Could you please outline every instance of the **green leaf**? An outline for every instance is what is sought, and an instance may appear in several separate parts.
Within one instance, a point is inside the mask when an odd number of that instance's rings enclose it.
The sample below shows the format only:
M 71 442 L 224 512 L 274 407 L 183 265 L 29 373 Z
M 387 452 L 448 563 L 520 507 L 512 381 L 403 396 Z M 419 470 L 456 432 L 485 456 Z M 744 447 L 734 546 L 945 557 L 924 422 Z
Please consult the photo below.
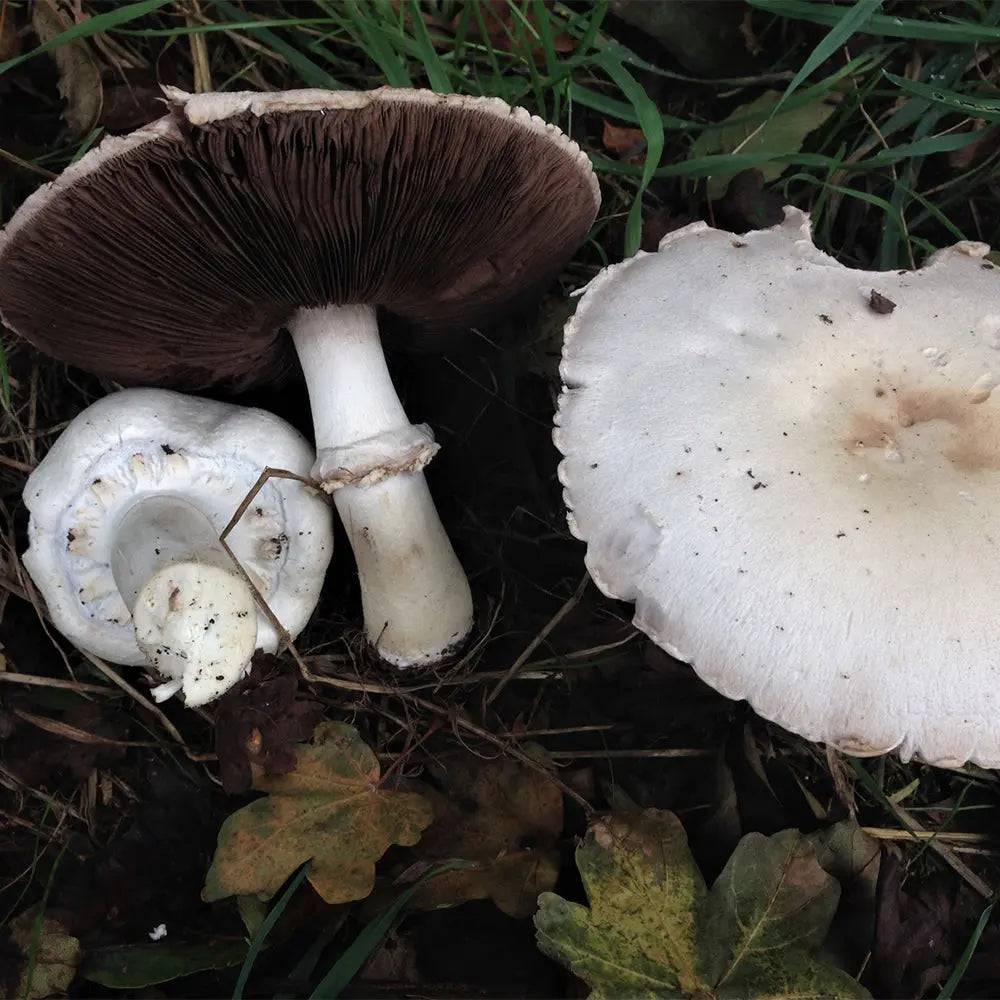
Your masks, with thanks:
M 593 987 L 593 998 L 622 996 L 649 997 L 696 996 L 702 979 L 696 968 L 695 915 L 704 904 L 707 888 L 689 853 L 686 835 L 678 819 L 670 813 L 650 810 L 635 816 L 611 817 L 593 824 L 575 856 L 591 908 L 569 902 L 552 893 L 542 893 L 535 919 L 538 945 L 544 953 L 566 965 Z
M 738 153 L 745 157 L 752 156 L 768 182 L 777 179 L 787 166 L 777 158 L 799 152 L 808 134 L 825 122 L 835 110 L 835 106 L 818 99 L 803 105 L 775 112 L 783 99 L 782 92 L 768 90 L 748 104 L 740 106 L 716 128 L 704 131 L 691 145 L 689 159 L 713 155 Z M 739 171 L 738 167 L 712 174 L 707 183 L 708 195 L 714 199 L 721 197 L 731 179 Z
M 818 966 L 808 955 L 822 943 L 834 915 L 840 895 L 839 883 L 819 866 L 812 844 L 796 830 L 786 830 L 769 838 L 753 832 L 742 839 L 711 891 L 705 941 L 710 977 L 720 997 L 758 997 L 770 994 L 785 997 L 857 996 L 858 984 L 838 969 Z
M 538 944 L 543 952 L 567 966 L 592 987 L 591 1000 L 621 997 L 680 997 L 694 1000 L 780 998 L 827 1000 L 869 997 L 852 977 L 812 955 L 825 937 L 839 898 L 839 883 L 819 866 L 809 839 L 792 830 L 768 838 L 756 833 L 743 838 L 713 888 L 708 892 L 689 852 L 681 823 L 671 813 L 648 810 L 638 816 L 612 817 L 593 824 L 576 855 L 590 907 L 575 904 L 549 892 L 541 895 L 535 921 Z
M 107 987 L 117 989 L 139 989 L 203 971 L 228 968 L 242 963 L 247 951 L 246 941 L 209 940 L 204 942 L 139 944 L 92 949 L 88 951 L 79 971 L 83 978 Z
M 297 745 L 295 771 L 282 775 L 255 774 L 254 787 L 269 794 L 236 812 L 224 821 L 202 895 L 207 902 L 236 894 L 257 894 L 269 899 L 300 864 L 312 860 L 307 879 L 327 903 L 340 903 L 368 896 L 374 883 L 374 864 L 391 844 L 413 845 L 432 820 L 432 809 L 420 795 L 380 789 L 378 760 L 351 726 L 331 722 L 317 728 L 313 745 Z

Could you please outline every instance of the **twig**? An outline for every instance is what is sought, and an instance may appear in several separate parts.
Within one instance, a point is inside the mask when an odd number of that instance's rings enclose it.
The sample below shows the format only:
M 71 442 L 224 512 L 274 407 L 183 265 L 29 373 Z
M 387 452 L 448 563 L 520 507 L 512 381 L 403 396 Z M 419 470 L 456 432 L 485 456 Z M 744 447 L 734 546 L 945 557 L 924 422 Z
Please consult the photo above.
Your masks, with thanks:
M 513 663 L 505 675 L 497 684 L 485 700 L 485 706 L 488 707 L 528 661 L 538 647 L 579 602 L 590 580 L 589 574 L 585 573 L 570 597 L 535 637 Z
M 4 671 L 0 671 L 0 682 L 15 683 L 34 686 L 73 690 L 82 693 L 92 693 L 110 696 L 116 693 L 107 686 L 49 677 Z

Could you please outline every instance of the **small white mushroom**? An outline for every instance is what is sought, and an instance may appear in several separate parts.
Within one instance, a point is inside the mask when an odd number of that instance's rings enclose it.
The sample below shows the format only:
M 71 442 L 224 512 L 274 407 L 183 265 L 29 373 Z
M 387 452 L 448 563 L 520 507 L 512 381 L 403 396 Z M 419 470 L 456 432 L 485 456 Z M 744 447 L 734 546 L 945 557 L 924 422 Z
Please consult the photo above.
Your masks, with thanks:
M 643 254 L 606 270 L 590 285 L 566 331 L 555 442 L 564 455 L 560 470 L 573 532 L 588 543 L 587 568 L 604 593 L 636 603 L 635 623 L 670 653 L 692 664 L 703 678 L 730 698 L 746 698 L 760 714 L 792 730 L 859 755 L 895 751 L 934 763 L 1000 765 L 1000 626 L 994 606 L 1000 589 L 1000 393 L 1000 270 L 986 261 L 986 245 L 966 242 L 936 253 L 919 271 L 876 273 L 848 269 L 814 247 L 806 215 L 788 208 L 783 225 L 738 237 L 698 223 L 667 235 L 656 254 Z
M 81 412 L 62 434 L 25 484 L 24 499 L 31 515 L 24 564 L 46 600 L 55 627 L 81 649 L 118 663 L 151 666 L 167 680 L 152 692 L 159 701 L 181 691 L 188 706 L 202 705 L 218 697 L 246 673 L 255 649 L 275 652 L 279 638 L 275 627 L 255 602 L 253 591 L 220 542 L 220 534 L 267 466 L 307 476 L 316 456 L 303 437 L 284 421 L 266 412 L 155 389 L 130 389 L 108 396 Z M 314 491 L 291 479 L 269 478 L 227 538 L 227 544 L 283 628 L 295 637 L 315 608 L 332 550 L 331 511 Z

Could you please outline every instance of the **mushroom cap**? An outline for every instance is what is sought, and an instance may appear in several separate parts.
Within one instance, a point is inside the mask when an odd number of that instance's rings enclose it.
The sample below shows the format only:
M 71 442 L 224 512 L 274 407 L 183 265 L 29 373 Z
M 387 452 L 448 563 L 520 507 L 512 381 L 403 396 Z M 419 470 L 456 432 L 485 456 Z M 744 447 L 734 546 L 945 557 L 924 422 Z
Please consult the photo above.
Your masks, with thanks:
M 988 246 L 965 242 L 937 253 L 920 270 L 876 273 L 848 269 L 814 247 L 805 214 L 788 208 L 783 224 L 739 237 L 698 223 L 667 235 L 657 251 L 608 268 L 590 284 L 566 330 L 555 442 L 564 455 L 560 468 L 571 530 L 587 543 L 587 569 L 605 594 L 636 603 L 635 625 L 729 698 L 747 699 L 760 714 L 810 739 L 829 742 L 855 755 L 898 751 L 940 764 L 1000 766 L 1000 624 L 994 607 L 1000 581 L 1000 393 L 991 393 L 1000 382 L 1000 270 L 984 260 Z
M 195 389 L 223 380 L 243 384 L 275 378 L 289 363 L 291 346 L 281 330 L 298 308 L 353 304 L 378 305 L 411 326 L 439 329 L 483 322 L 545 288 L 583 240 L 600 204 L 599 189 L 587 156 L 557 128 L 499 100 L 383 88 L 368 92 L 308 90 L 268 94 L 236 93 L 190 95 L 169 89 L 170 114 L 125 138 L 111 137 L 27 200 L 0 236 L 0 313 L 7 325 L 41 350 L 81 368 L 130 382 L 143 381 Z
M 75 418 L 29 477 L 22 494 L 30 516 L 25 565 L 45 599 L 55 627 L 77 646 L 114 662 L 138 666 L 148 661 L 137 645 L 130 612 L 116 585 L 111 564 L 117 525 L 136 502 L 147 496 L 167 494 L 192 502 L 221 533 L 267 466 L 307 476 L 315 457 L 312 448 L 292 426 L 266 411 L 192 397 L 161 389 L 128 389 L 98 400 Z M 303 628 L 315 608 L 332 550 L 332 516 L 323 498 L 294 480 L 269 477 L 225 540 L 283 627 L 294 636 Z M 275 651 L 279 637 L 267 616 L 258 609 L 257 645 L 267 651 Z

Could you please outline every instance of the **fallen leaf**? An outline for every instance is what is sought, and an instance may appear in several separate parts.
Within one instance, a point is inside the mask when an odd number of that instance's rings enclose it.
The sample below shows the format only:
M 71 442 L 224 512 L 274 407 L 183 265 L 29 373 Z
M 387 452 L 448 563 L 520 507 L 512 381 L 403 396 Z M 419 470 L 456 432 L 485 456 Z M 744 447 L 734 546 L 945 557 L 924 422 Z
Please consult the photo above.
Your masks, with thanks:
M 748 168 L 737 173 L 728 183 L 724 196 L 713 204 L 715 225 L 736 233 L 742 233 L 757 229 L 768 228 L 784 220 L 784 200 L 778 192 L 768 190 L 763 172 L 755 168 Z
M 860 827 L 855 819 L 847 819 L 810 835 L 820 866 L 840 882 L 842 891 L 839 905 L 823 948 L 835 958 L 838 964 L 847 968 L 862 968 L 872 947 L 875 925 L 875 897 L 881 858 L 880 844 Z
M 420 795 L 379 788 L 380 771 L 377 759 L 353 727 L 339 723 L 323 723 L 317 728 L 313 744 L 296 746 L 296 770 L 284 775 L 268 775 L 255 767 L 253 787 L 268 794 L 229 816 L 220 830 L 216 850 L 201 897 L 208 902 L 236 894 L 257 894 L 269 899 L 300 864 L 312 859 L 308 879 L 326 903 L 338 903 L 363 898 L 372 891 L 376 862 L 391 844 L 414 845 L 433 818 L 431 807 Z
M 441 790 L 427 786 L 421 792 L 433 806 L 435 819 L 421 839 L 416 855 L 424 863 L 456 858 L 478 862 L 477 867 L 447 871 L 431 879 L 410 901 L 414 907 L 428 909 L 460 904 L 469 900 L 490 898 L 506 915 L 525 918 L 534 912 L 538 894 L 554 887 L 559 871 L 557 841 L 563 829 L 563 804 L 561 791 L 543 775 L 511 759 L 480 760 L 467 758 L 450 763 L 436 774 Z
M 75 976 L 82 954 L 79 940 L 69 935 L 58 921 L 47 916 L 43 917 L 37 939 L 35 935 L 39 906 L 33 906 L 8 922 L 3 930 L 9 937 L 0 943 L 0 1000 L 40 1000 L 65 994 Z
M 250 673 L 227 691 L 217 703 L 215 714 L 215 746 L 223 789 L 230 794 L 243 794 L 250 790 L 252 782 L 252 764 L 258 765 L 265 774 L 278 776 L 294 769 L 296 759 L 294 745 L 308 740 L 324 712 L 321 703 L 297 698 L 298 674 L 293 666 L 272 655 L 258 654 L 254 659 Z
M 116 133 L 128 133 L 162 116 L 165 112 L 166 102 L 161 83 L 186 83 L 172 74 L 165 79 L 157 75 L 161 70 L 158 60 L 157 73 L 145 68 L 140 69 L 130 68 L 116 70 L 114 78 L 105 82 L 100 122 L 106 130 Z
M 878 314 L 891 314 L 896 307 L 896 303 L 873 288 L 870 292 L 869 305 L 872 311 Z
M 97 984 L 115 989 L 139 989 L 199 972 L 228 968 L 242 963 L 246 956 L 247 944 L 245 940 L 210 940 L 200 942 L 188 942 L 129 945 L 89 949 L 79 969 L 81 977 Z
M 589 983 L 592 1000 L 614 997 L 735 997 L 864 998 L 868 993 L 846 973 L 813 957 L 825 935 L 839 898 L 839 884 L 818 865 L 810 841 L 793 829 L 768 837 L 756 833 L 743 837 L 714 886 L 709 891 L 690 854 L 682 825 L 672 813 L 650 809 L 635 817 L 612 817 L 593 823 L 575 857 L 590 906 L 573 903 L 549 892 L 541 895 L 535 921 L 539 948 Z
M 819 99 L 798 107 L 784 108 L 767 122 L 767 117 L 783 97 L 781 91 L 767 90 L 753 101 L 738 107 L 720 123 L 703 131 L 692 144 L 688 158 L 734 153 L 763 155 L 764 161 L 757 164 L 767 182 L 777 179 L 786 168 L 786 164 L 776 161 L 778 157 L 799 152 L 808 134 L 826 122 L 836 107 Z M 707 181 L 707 193 L 714 200 L 722 196 L 730 180 L 738 171 L 724 170 L 710 176 Z
M 602 147 L 607 151 L 614 153 L 626 162 L 640 164 L 645 161 L 646 139 L 641 129 L 614 125 L 603 119 Z
M 466 0 L 465 11 L 460 10 L 446 27 L 453 33 L 457 33 L 465 22 L 467 40 L 486 42 L 495 50 L 507 52 L 515 51 L 521 38 L 538 39 L 538 13 L 530 9 L 525 12 L 506 0 Z M 576 42 L 572 35 L 560 33 L 553 38 L 553 50 L 559 54 L 569 54 L 575 50 Z M 544 61 L 544 48 L 540 42 L 533 42 L 529 51 L 540 64 Z M 544 7 L 553 7 L 553 0 L 544 0 Z
M 1000 126 L 988 124 L 985 120 L 976 118 L 972 122 L 972 130 L 976 137 L 960 149 L 950 151 L 947 155 L 947 162 L 950 167 L 960 172 L 969 170 L 980 165 L 1000 147 Z
M 50 53 L 56 64 L 59 75 L 59 92 L 65 103 L 63 116 L 74 136 L 81 136 L 92 128 L 101 114 L 103 90 L 100 70 L 85 40 L 79 39 L 56 46 Z M 76 23 L 70 5 L 60 0 L 38 0 L 32 6 L 32 27 L 41 44 L 47 44 Z
M 953 895 L 947 883 L 941 877 L 923 880 L 912 894 L 903 888 L 904 871 L 895 855 L 887 853 L 883 856 L 878 883 L 876 911 L 876 929 L 871 959 L 872 982 L 879 995 L 892 996 L 922 997 L 947 977 L 962 945 L 956 949 L 953 941 L 956 918 Z
M 0 7 L 0 63 L 15 58 L 21 53 L 21 38 L 19 30 L 18 18 L 19 10 L 12 5 L 6 6 Z

